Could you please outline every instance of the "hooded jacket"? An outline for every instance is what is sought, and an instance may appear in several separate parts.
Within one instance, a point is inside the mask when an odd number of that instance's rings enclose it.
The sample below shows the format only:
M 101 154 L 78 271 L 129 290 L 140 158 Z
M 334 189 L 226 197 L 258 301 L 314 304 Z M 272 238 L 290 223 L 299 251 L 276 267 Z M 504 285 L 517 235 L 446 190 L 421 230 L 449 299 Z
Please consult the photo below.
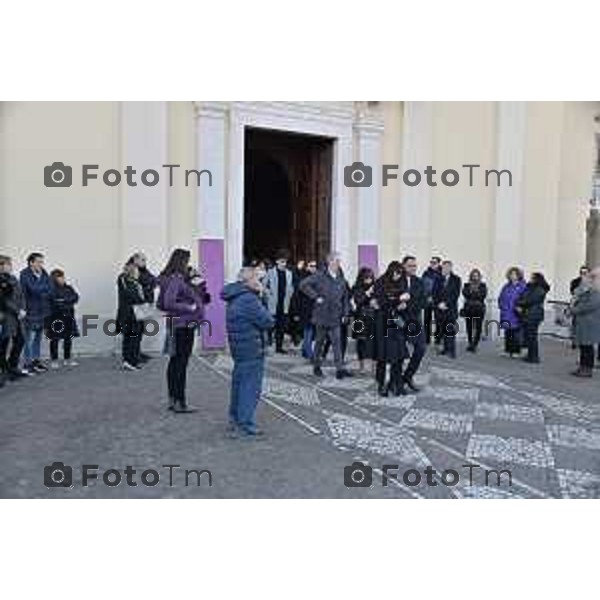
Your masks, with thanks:
M 237 282 L 226 285 L 221 293 L 221 297 L 226 303 L 226 326 L 230 350 L 233 359 L 237 361 L 259 360 L 263 358 L 265 353 L 265 342 L 263 333 L 274 326 L 274 319 L 261 302 L 257 293 L 241 282 Z

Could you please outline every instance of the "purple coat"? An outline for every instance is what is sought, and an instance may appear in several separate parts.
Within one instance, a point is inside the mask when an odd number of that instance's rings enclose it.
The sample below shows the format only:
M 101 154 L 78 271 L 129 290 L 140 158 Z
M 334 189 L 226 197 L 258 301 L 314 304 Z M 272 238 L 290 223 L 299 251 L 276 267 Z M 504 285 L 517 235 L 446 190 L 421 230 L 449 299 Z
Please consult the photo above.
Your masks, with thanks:
M 502 289 L 498 300 L 498 304 L 500 311 L 500 324 L 503 329 L 507 329 L 507 322 L 511 328 L 517 328 L 521 325 L 518 314 L 514 311 L 518 299 L 523 293 L 526 287 L 526 282 L 520 280 L 515 283 L 507 282 Z
M 158 303 L 158 308 L 166 313 L 166 316 L 172 319 L 172 327 L 177 328 L 186 327 L 192 323 L 196 323 L 198 328 L 204 317 L 204 306 L 206 299 L 206 294 L 202 288 L 198 288 L 191 285 L 185 281 L 184 277 L 178 274 L 174 274 L 166 278 L 161 278 L 160 283 L 160 289 Z

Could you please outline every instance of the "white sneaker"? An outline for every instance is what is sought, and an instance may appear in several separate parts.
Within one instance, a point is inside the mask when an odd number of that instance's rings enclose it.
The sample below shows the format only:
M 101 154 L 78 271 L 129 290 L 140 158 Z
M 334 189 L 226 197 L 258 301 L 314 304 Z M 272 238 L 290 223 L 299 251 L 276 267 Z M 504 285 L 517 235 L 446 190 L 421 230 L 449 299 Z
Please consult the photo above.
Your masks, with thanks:
M 122 366 L 123 370 L 130 371 L 135 371 L 139 370 L 139 368 L 125 361 L 123 361 Z
M 80 363 L 73 359 L 72 359 L 65 362 L 65 365 L 69 367 L 75 367 L 79 366 Z
M 60 364 L 58 360 L 54 360 L 56 361 L 51 361 L 50 366 L 52 370 L 57 370 L 60 368 Z

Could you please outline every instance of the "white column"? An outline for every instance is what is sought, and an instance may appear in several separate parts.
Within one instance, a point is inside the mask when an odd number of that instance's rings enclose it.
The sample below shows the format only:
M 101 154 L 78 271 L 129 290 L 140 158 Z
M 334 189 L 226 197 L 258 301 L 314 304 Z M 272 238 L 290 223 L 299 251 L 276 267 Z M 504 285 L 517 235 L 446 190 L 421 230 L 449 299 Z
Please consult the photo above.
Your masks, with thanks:
M 494 281 L 495 286 L 501 283 L 504 270 L 513 264 L 518 264 L 521 259 L 521 242 L 522 202 L 525 201 L 523 181 L 523 171 L 526 147 L 527 102 L 498 102 L 498 133 L 497 170 L 508 169 L 512 174 L 512 187 L 504 183 L 496 191 L 493 250 L 492 248 Z M 494 185 L 494 176 L 489 182 Z
M 243 259 L 244 227 L 244 169 L 245 123 L 241 116 L 235 108 L 231 114 L 228 142 L 229 186 L 227 200 L 227 213 L 226 260 L 226 274 L 229 279 L 233 279 L 242 265 Z
M 345 268 L 349 271 L 347 275 L 352 275 L 350 270 L 356 259 L 351 247 L 351 200 L 350 189 L 344 185 L 344 166 L 350 165 L 353 161 L 351 130 L 349 134 L 337 137 L 334 144 L 334 154 L 332 178 L 332 249 L 340 254 Z
M 120 183 L 121 199 L 121 252 L 124 258 L 139 250 L 146 253 L 151 263 L 161 263 L 166 259 L 168 235 L 167 225 L 168 197 L 168 170 L 161 165 L 167 164 L 167 102 L 121 102 L 121 137 L 122 169 L 130 165 L 136 172 L 133 177 L 138 186 L 128 186 L 124 175 Z M 158 172 L 160 178 L 158 184 L 153 186 L 144 185 L 141 181 L 142 171 L 152 169 Z M 119 165 L 100 165 L 101 168 L 118 168 Z
M 399 222 L 401 253 L 412 253 L 420 257 L 428 258 L 429 253 L 440 251 L 435 246 L 435 240 L 431 240 L 431 187 L 423 184 L 412 187 L 400 182 L 401 196 L 399 215 Z M 402 161 L 400 172 L 410 169 L 416 169 L 422 172 L 427 166 L 433 164 L 433 102 L 405 102 L 404 107 Z
M 227 115 L 225 106 L 219 103 L 204 103 L 199 107 L 196 126 L 197 164 L 195 168 L 199 171 L 208 170 L 212 176 L 212 185 L 208 186 L 206 176 L 202 176 L 201 185 L 197 189 L 197 205 L 196 238 L 212 238 L 221 239 L 225 238 L 226 204 L 226 121 Z

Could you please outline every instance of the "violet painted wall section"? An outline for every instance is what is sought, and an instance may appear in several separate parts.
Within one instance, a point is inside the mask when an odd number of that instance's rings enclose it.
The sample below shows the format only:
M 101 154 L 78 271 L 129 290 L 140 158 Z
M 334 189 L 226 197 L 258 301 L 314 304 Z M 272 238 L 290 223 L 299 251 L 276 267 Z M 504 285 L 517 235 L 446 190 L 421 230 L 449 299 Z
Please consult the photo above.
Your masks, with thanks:
M 379 266 L 378 259 L 378 246 L 375 244 L 358 245 L 358 268 L 363 267 L 369 267 L 374 270 L 375 275 L 378 275 L 378 270 Z
M 199 239 L 198 245 L 200 263 L 205 269 L 207 284 L 207 289 L 211 296 L 211 303 L 206 307 L 205 318 L 211 323 L 212 335 L 208 335 L 210 329 L 205 326 L 202 333 L 203 348 L 208 349 L 224 348 L 226 343 L 225 318 L 225 303 L 221 300 L 220 296 L 224 283 L 224 239 Z

